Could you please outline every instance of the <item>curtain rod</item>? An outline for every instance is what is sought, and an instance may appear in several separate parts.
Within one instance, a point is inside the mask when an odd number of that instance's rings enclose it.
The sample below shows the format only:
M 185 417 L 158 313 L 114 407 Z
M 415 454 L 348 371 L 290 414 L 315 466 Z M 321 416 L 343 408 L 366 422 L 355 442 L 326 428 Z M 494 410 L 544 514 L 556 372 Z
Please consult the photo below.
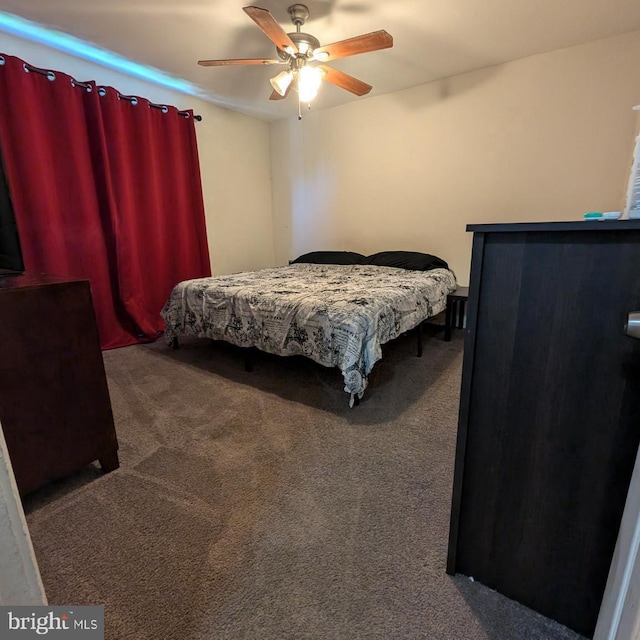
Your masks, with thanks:
M 51 81 L 56 80 L 56 73 L 52 70 L 40 68 L 36 67 L 25 62 L 23 65 L 25 72 L 34 72 L 45 76 Z M 138 97 L 129 95 L 122 94 L 116 90 L 119 99 L 123 99 L 128 101 L 135 105 L 138 103 Z M 91 83 L 78 81 L 72 78 L 71 82 L 72 86 L 79 86 L 88 90 L 91 90 Z M 165 113 L 169 110 L 167 105 L 153 103 L 149 101 L 149 107 L 158 109 Z M 98 87 L 98 93 L 103 97 L 106 93 L 105 87 Z M 185 117 L 189 117 L 189 112 L 178 110 L 178 115 Z M 197 121 L 201 121 L 203 116 L 194 114 L 193 118 Z

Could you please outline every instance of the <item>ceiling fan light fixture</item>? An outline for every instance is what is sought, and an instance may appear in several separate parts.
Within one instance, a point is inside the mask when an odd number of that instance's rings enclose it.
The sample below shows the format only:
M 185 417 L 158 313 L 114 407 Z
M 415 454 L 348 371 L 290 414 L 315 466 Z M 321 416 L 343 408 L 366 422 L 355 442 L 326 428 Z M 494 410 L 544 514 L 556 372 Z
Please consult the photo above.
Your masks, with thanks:
M 270 82 L 275 91 L 280 95 L 284 97 L 290 85 L 293 80 L 293 73 L 290 69 L 279 73 L 277 75 L 270 79 Z
M 209 67 L 239 65 L 260 65 L 287 64 L 287 70 L 279 73 L 269 80 L 273 88 L 268 100 L 277 101 L 288 96 L 293 85 L 298 93 L 298 117 L 301 118 L 300 105 L 304 101 L 310 106 L 310 102 L 315 98 L 323 80 L 356 96 L 364 96 L 372 90 L 372 86 L 333 67 L 317 64 L 326 61 L 332 61 L 360 54 L 389 48 L 393 46 L 393 37 L 383 29 L 320 46 L 320 41 L 316 37 L 301 30 L 309 16 L 308 6 L 301 4 L 293 4 L 287 9 L 296 32 L 287 33 L 267 9 L 256 6 L 244 6 L 243 10 L 269 39 L 275 45 L 277 57 L 272 59 L 260 58 L 237 58 L 217 60 L 199 60 L 198 64 Z
M 301 102 L 308 103 L 312 101 L 317 95 L 322 79 L 322 73 L 319 68 L 311 66 L 303 66 L 298 73 L 298 84 L 299 98 Z

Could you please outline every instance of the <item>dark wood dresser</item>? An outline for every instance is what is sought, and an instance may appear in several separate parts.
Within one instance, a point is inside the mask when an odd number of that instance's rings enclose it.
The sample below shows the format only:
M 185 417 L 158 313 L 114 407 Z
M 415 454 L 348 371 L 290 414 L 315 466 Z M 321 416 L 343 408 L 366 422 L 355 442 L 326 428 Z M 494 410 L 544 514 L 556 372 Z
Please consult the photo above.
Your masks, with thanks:
M 118 467 L 118 446 L 103 362 L 99 343 L 89 282 L 55 277 L 22 275 L 0 278 L 0 334 L 2 342 L 0 361 L 0 420 L 20 494 L 24 495 L 43 486 L 52 480 L 65 476 L 98 459 L 104 471 L 110 471 Z
M 447 571 L 464 574 L 589 637 L 595 628 L 640 439 L 640 342 L 625 335 L 626 314 L 640 309 L 640 221 L 599 221 L 535 224 L 471 225 L 466 228 L 474 233 Z

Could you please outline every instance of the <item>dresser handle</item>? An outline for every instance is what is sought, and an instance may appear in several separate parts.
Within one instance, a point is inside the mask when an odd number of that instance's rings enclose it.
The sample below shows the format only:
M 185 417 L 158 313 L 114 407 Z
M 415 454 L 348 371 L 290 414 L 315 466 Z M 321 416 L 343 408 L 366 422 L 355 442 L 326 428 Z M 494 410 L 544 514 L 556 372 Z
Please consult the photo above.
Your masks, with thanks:
M 640 339 L 640 311 L 628 313 L 628 318 L 625 327 L 625 331 L 626 335 L 633 338 Z

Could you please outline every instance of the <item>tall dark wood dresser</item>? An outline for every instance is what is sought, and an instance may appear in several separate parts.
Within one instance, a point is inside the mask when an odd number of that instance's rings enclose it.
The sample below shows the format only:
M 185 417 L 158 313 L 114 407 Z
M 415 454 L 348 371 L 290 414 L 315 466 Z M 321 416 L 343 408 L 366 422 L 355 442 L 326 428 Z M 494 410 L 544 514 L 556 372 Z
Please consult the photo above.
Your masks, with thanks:
M 22 275 L 0 278 L 0 420 L 20 494 L 24 495 L 99 459 L 104 472 L 118 468 L 118 445 L 94 313 L 89 282 L 55 277 Z
M 593 636 L 640 439 L 640 341 L 625 335 L 628 313 L 640 310 L 640 221 L 553 222 L 549 223 L 473 225 L 467 227 L 474 235 L 447 570 L 468 576 L 589 637 Z

